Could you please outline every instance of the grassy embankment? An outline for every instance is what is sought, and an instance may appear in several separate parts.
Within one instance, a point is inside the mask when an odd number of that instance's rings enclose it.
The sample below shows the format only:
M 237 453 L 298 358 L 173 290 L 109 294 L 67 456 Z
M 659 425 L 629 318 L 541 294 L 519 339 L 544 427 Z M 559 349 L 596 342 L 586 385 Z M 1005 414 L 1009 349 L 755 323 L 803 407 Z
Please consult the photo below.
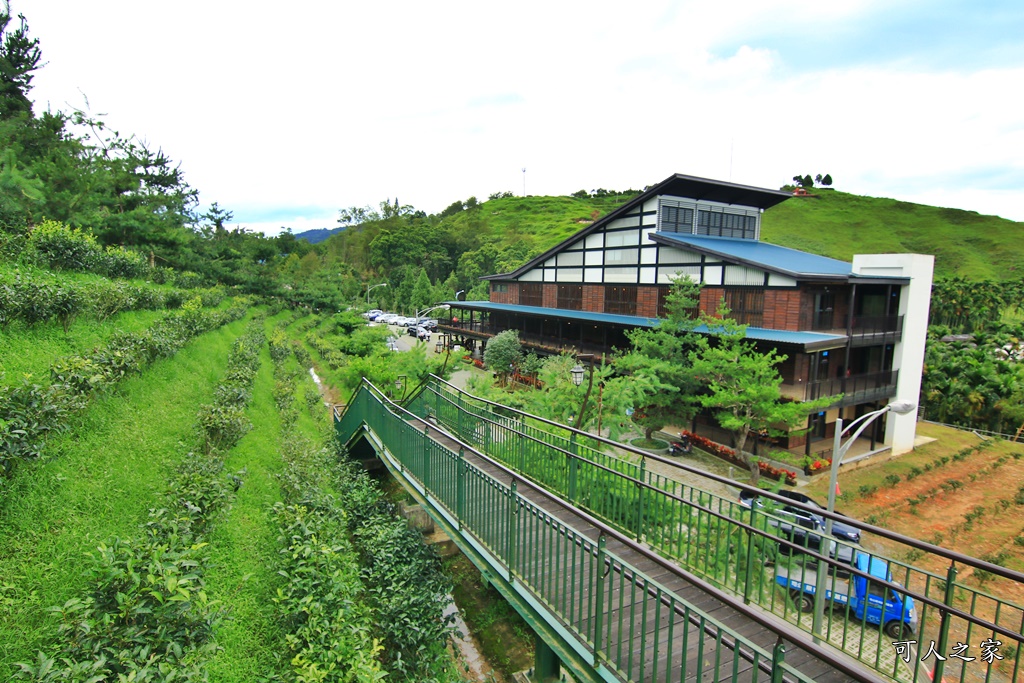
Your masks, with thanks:
M 111 536 L 133 537 L 164 489 L 167 476 L 190 447 L 196 447 L 195 419 L 198 406 L 211 400 L 214 386 L 224 373 L 231 344 L 246 324 L 243 319 L 192 340 L 172 358 L 158 360 L 140 375 L 129 378 L 86 408 L 72 431 L 47 443 L 47 457 L 19 467 L 0 517 L 0 680 L 12 677 L 16 661 L 30 661 L 54 634 L 58 618 L 47 611 L 83 591 L 85 555 Z

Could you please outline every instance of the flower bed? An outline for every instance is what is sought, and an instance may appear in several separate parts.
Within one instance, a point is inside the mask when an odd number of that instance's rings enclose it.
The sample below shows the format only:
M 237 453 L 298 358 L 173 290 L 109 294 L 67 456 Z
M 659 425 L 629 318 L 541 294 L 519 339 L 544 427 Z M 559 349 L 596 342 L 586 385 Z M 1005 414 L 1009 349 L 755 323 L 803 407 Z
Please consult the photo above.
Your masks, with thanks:
M 820 459 L 804 458 L 803 468 L 804 472 L 807 476 L 817 474 L 830 469 L 832 462 L 830 459 Z
M 693 444 L 702 450 L 721 459 L 747 469 L 747 464 L 738 456 L 734 450 L 686 430 L 682 430 L 679 436 L 688 436 Z M 784 480 L 787 485 L 796 485 L 796 472 L 781 468 L 777 468 L 764 461 L 759 461 L 758 464 L 761 475 L 774 480 Z

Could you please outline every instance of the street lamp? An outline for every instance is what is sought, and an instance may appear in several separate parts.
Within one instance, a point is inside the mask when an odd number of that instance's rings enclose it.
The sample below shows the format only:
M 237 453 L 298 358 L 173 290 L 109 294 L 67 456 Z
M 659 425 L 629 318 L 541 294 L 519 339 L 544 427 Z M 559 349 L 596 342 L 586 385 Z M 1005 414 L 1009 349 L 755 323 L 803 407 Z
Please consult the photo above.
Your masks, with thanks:
M 465 290 L 460 290 L 455 293 L 455 298 L 458 302 L 459 298 L 459 295 L 465 293 Z
M 579 361 L 585 358 L 590 359 L 589 370 L 589 384 L 580 409 L 577 423 L 581 428 L 584 424 L 585 411 L 593 386 L 593 354 L 579 354 L 577 357 L 577 363 L 570 371 L 571 378 L 574 385 L 578 387 L 582 385 L 584 375 L 586 371 Z
M 890 411 L 897 414 L 907 414 L 918 408 L 912 401 L 898 400 L 892 402 L 880 409 L 866 413 L 853 421 L 844 428 L 842 418 L 837 418 L 835 428 L 827 505 L 827 512 L 834 513 L 839 468 L 844 457 L 852 445 L 870 424 L 882 415 Z M 814 596 L 815 606 L 812 624 L 812 632 L 816 638 L 820 638 L 824 613 L 825 581 L 826 564 L 818 561 Z M 825 539 L 819 545 L 819 552 L 828 555 L 829 547 L 823 544 L 830 543 L 833 527 L 833 518 L 828 516 L 825 523 Z M 840 440 L 856 427 L 856 429 L 842 445 Z M 838 559 L 838 547 L 836 553 Z
M 422 316 L 431 311 L 439 309 L 448 310 L 451 308 L 449 304 L 441 304 L 422 310 L 416 314 L 416 320 L 418 321 Z
M 370 292 L 374 289 L 378 287 L 384 287 L 389 286 L 387 282 L 374 285 L 368 288 L 366 294 L 366 299 L 367 307 L 369 304 Z

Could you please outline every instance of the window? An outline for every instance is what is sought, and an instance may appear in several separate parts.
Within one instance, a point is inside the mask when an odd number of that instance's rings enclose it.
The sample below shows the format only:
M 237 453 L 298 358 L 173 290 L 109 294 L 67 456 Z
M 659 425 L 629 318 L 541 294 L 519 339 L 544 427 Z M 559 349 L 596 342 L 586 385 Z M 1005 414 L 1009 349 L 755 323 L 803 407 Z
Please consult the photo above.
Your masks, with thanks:
M 612 313 L 628 315 L 636 315 L 637 288 L 636 285 L 609 285 L 605 287 L 605 295 L 604 308 L 606 313 Z
M 543 305 L 543 284 L 537 283 L 520 283 L 520 294 L 519 301 L 520 305 L 529 306 L 535 306 L 539 307 Z
M 582 285 L 558 285 L 557 296 L 557 307 L 561 309 L 582 310 L 583 290 Z
M 740 323 L 755 326 L 762 326 L 764 309 L 764 289 L 725 289 L 725 304 L 730 310 L 728 317 Z
M 495 293 L 507 293 L 508 289 L 508 285 L 503 283 L 503 284 L 492 283 L 492 291 Z
M 702 235 L 751 239 L 756 239 L 757 216 L 721 212 L 717 211 L 699 210 L 698 215 L 697 226 L 695 234 Z
M 661 207 L 661 216 L 660 229 L 661 231 L 678 233 L 693 234 L 693 223 L 694 209 L 672 206 L 663 204 Z
M 618 265 L 635 265 L 639 263 L 639 249 L 633 248 L 631 249 L 610 249 L 605 252 L 605 265 L 615 266 Z

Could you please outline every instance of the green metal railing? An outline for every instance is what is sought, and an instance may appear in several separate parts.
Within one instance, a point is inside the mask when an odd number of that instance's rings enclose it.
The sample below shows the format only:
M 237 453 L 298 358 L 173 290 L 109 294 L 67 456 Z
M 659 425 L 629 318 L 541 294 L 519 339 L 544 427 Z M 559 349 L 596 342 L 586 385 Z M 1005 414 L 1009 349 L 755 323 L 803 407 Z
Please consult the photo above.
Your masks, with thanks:
M 763 648 L 680 597 L 661 582 L 624 560 L 612 547 L 644 548 L 608 528 L 595 539 L 568 526 L 544 509 L 562 501 L 480 452 L 460 446 L 445 429 L 392 403 L 371 385 L 365 382 L 343 414 L 336 416 L 337 437 L 347 444 L 358 433 L 379 440 L 381 455 L 464 537 L 456 541 L 470 543 L 490 557 L 495 572 L 530 594 L 560 627 L 570 629 L 594 668 L 594 679 L 610 672 L 619 681 L 812 681 L 786 661 L 783 647 Z M 818 649 L 807 639 L 802 648 L 819 653 L 829 666 L 845 672 L 849 667 L 825 649 Z M 749 616 L 763 627 L 771 627 L 774 622 L 751 608 Z M 682 572 L 665 562 L 660 571 L 667 577 Z M 601 527 L 601 521 L 583 514 L 594 526 Z
M 420 417 L 433 420 L 514 471 L 650 547 L 711 584 L 778 615 L 806 632 L 813 632 L 813 618 L 795 609 L 791 597 L 777 585 L 776 579 L 804 559 L 829 564 L 827 588 L 834 591 L 856 575 L 871 579 L 873 585 L 914 600 L 919 625 L 915 634 L 892 636 L 862 619 L 851 618 L 850 608 L 826 611 L 819 639 L 897 681 L 916 681 L 925 673 L 960 681 L 1018 681 L 1022 674 L 1024 608 L 959 579 L 965 569 L 1008 580 L 1014 595 L 1024 594 L 1024 574 L 862 523 L 856 523 L 879 551 L 871 554 L 887 561 L 893 581 L 881 581 L 833 558 L 866 550 L 835 541 L 836 552 L 827 557 L 780 534 L 779 519 L 771 514 L 770 506 L 760 511 L 649 470 L 648 462 L 658 461 L 709 481 L 739 487 L 733 482 L 503 406 L 478 399 L 436 378 L 408 401 L 408 409 Z M 969 646 L 962 654 L 974 661 L 949 656 L 956 644 Z M 774 498 L 781 504 L 803 506 L 760 491 L 764 500 Z M 888 621 L 899 621 L 910 615 L 891 614 Z M 997 641 L 1002 651 L 986 658 Z M 916 641 L 901 649 L 896 642 Z M 812 534 L 803 534 L 805 544 Z

